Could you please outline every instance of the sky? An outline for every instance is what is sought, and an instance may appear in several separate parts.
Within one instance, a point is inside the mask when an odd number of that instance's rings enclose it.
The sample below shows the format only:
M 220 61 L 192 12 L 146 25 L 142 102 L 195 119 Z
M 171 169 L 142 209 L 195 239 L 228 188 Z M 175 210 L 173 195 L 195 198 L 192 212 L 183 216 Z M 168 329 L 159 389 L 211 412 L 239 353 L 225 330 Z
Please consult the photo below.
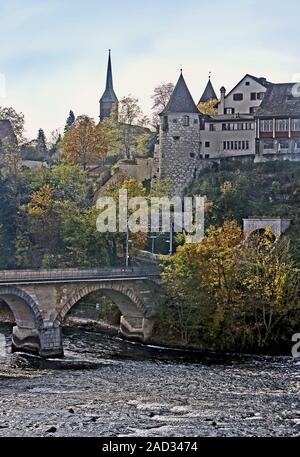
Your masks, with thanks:
M 228 91 L 247 73 L 266 78 L 273 82 L 292 82 L 300 79 L 300 1 L 294 0 L 285 3 L 280 0 L 209 0 L 104 0 L 0 0 L 0 106 L 13 106 L 16 111 L 25 113 L 27 138 L 35 138 L 40 127 L 48 134 L 55 129 L 63 130 L 69 110 L 73 110 L 75 115 L 86 114 L 96 119 L 99 115 L 99 100 L 104 90 L 108 49 L 111 48 L 115 91 L 119 98 L 131 94 L 138 98 L 141 106 L 146 114 L 151 113 L 151 95 L 155 86 L 163 82 L 176 82 L 181 68 L 194 99 L 197 103 L 207 83 L 209 71 L 217 94 L 223 84 Z

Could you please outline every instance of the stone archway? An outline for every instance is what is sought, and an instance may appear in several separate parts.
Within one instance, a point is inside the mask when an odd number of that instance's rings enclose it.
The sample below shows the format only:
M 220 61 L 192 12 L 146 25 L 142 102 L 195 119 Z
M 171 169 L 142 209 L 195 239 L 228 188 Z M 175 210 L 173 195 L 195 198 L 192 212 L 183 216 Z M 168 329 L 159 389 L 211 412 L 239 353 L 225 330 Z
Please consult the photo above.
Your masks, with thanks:
M 14 286 L 0 286 L 0 298 L 3 299 L 13 313 L 16 324 L 13 328 L 12 345 L 13 350 L 21 349 L 27 351 L 39 353 L 40 347 L 40 330 L 43 326 L 43 318 L 37 304 L 29 294 L 23 290 Z
M 83 298 L 93 292 L 101 291 L 117 305 L 121 313 L 120 328 L 120 332 L 125 336 L 144 341 L 149 337 L 152 330 L 152 322 L 146 317 L 147 313 L 147 308 L 139 296 L 135 293 L 133 289 L 129 287 L 123 282 L 103 281 L 105 282 L 92 283 L 88 283 L 76 290 L 63 306 L 56 318 L 54 322 L 55 326 L 62 325 L 65 317 L 74 305 Z
M 39 309 L 36 303 L 30 295 L 25 291 L 14 286 L 0 286 L 0 297 L 6 302 L 13 314 L 17 325 L 22 328 L 36 328 L 38 329 L 43 327 L 43 318 Z

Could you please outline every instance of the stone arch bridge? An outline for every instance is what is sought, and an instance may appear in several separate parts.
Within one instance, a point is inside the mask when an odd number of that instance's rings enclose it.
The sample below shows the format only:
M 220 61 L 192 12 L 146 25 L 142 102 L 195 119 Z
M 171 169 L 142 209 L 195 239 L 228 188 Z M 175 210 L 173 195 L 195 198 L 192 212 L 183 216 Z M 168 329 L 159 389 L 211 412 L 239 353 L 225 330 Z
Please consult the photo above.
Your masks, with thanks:
M 126 271 L 119 269 L 105 269 L 83 270 L 74 269 L 60 270 L 40 270 L 0 271 L 0 298 L 5 301 L 13 313 L 16 324 L 13 328 L 12 343 L 15 350 L 34 352 L 44 357 L 63 356 L 62 324 L 67 313 L 80 299 L 92 292 L 100 290 L 118 306 L 121 312 L 120 331 L 124 336 L 142 341 L 146 341 L 151 335 L 159 299 L 160 285 L 160 273 L 158 268 L 153 266 L 145 268 L 136 268 Z

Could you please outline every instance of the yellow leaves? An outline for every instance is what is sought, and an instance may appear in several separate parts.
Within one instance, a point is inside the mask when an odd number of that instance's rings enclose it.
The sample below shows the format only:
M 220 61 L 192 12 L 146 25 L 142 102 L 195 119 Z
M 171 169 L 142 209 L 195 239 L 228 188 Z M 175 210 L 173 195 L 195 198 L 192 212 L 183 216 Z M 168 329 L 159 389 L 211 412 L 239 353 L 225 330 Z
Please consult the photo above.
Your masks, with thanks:
M 216 99 L 212 99 L 205 102 L 199 103 L 198 108 L 201 113 L 211 116 L 217 115 L 218 114 L 218 110 L 216 106 L 216 105 L 218 102 L 218 100 Z
M 79 116 L 70 128 L 66 133 L 63 140 L 63 151 L 65 158 L 72 163 L 81 165 L 85 169 L 87 165 L 94 165 L 96 164 L 107 155 L 109 139 L 105 131 L 105 127 L 101 125 L 96 126 L 94 120 L 86 116 Z
M 46 214 L 53 205 L 53 189 L 48 185 L 44 185 L 41 189 L 37 191 L 32 194 L 30 203 L 27 205 L 28 213 L 32 215 L 37 215 L 41 216 Z

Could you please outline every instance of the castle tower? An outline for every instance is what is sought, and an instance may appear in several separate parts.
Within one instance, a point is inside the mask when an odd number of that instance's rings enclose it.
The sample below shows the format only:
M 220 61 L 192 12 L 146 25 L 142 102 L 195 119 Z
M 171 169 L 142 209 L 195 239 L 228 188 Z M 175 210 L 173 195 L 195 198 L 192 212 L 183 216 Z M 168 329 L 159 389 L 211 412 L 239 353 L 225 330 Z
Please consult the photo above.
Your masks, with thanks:
M 171 96 L 168 104 L 165 109 L 160 115 L 160 126 L 159 143 L 156 150 L 156 156 L 157 160 L 154 163 L 153 177 L 154 183 L 157 176 L 161 179 L 169 178 L 171 184 L 171 188 L 173 195 L 181 195 L 193 178 L 197 169 L 200 149 L 200 133 L 201 115 L 189 91 L 181 71 L 179 79 Z
M 113 108 L 113 107 L 117 102 L 118 104 L 118 100 L 113 88 L 112 68 L 111 61 L 111 50 L 109 50 L 108 64 L 107 68 L 106 87 L 104 92 L 100 100 L 100 122 L 104 119 L 109 117 Z
M 205 103 L 210 100 L 215 99 L 217 99 L 217 97 L 212 84 L 211 81 L 210 77 L 209 75 L 209 79 L 205 89 L 199 101 L 198 105 L 201 103 Z

